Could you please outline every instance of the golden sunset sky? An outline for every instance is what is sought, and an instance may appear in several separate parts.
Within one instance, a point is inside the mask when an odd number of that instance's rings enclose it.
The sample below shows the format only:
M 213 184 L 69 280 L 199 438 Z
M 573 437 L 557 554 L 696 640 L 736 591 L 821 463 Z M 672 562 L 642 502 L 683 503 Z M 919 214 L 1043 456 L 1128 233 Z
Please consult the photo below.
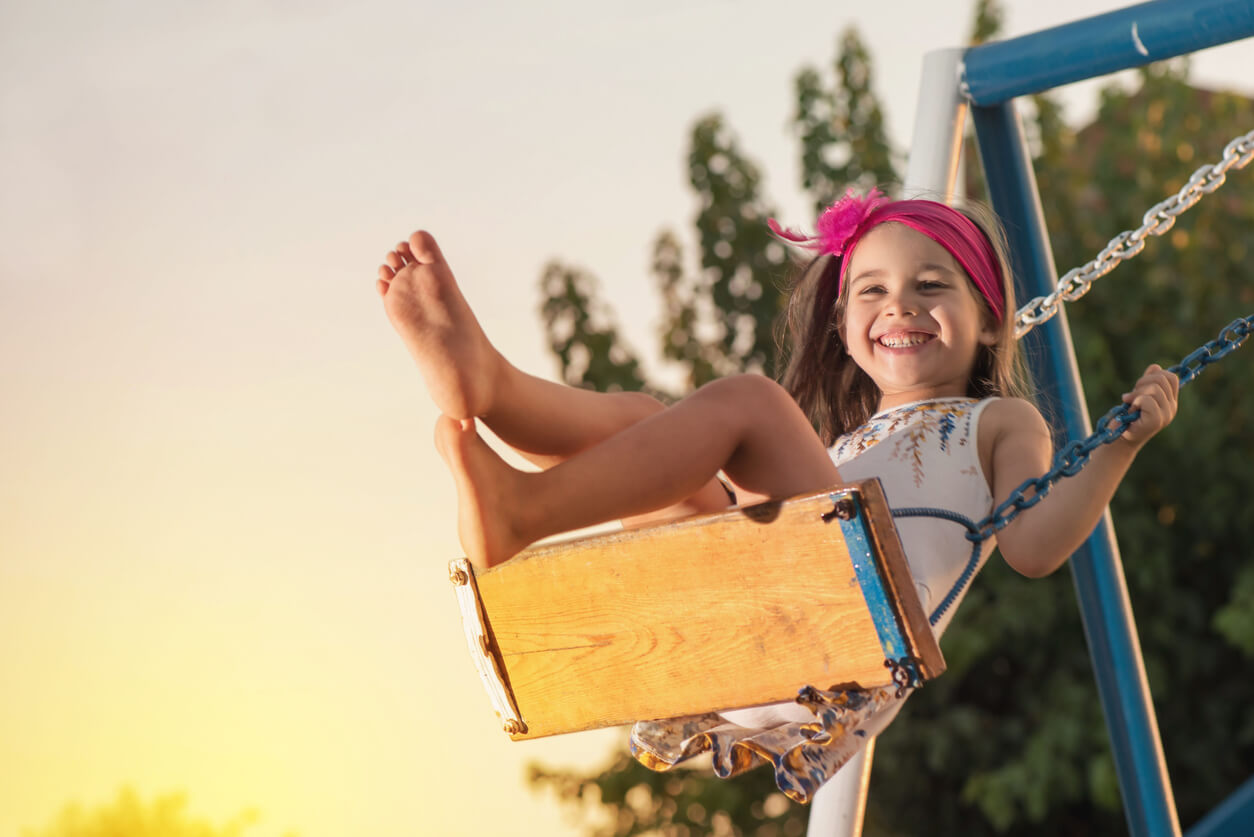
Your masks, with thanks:
M 962 43 L 969 29 L 971 3 L 752 3 L 742 0 L 491 3 L 387 2 L 38 2 L 18 0 L 0 5 L 0 822 L 0 835 L 47 824 L 68 801 L 99 806 L 129 784 L 145 798 L 185 789 L 193 812 L 220 822 L 248 806 L 261 810 L 264 835 L 577 834 L 550 798 L 530 793 L 522 779 L 529 760 L 590 770 L 603 763 L 622 733 L 613 730 L 514 745 L 500 732 L 467 655 L 445 562 L 457 556 L 452 485 L 430 443 L 436 413 L 408 356 L 386 322 L 371 283 L 384 252 L 418 226 L 435 232 L 491 338 L 521 368 L 552 376 L 538 315 L 540 268 L 553 256 L 596 272 L 631 342 L 651 359 L 658 312 L 648 271 L 652 239 L 664 225 L 687 233 L 696 205 L 685 183 L 688 130 L 698 115 L 720 109 L 765 175 L 765 187 L 786 223 L 809 224 L 790 121 L 793 77 L 802 64 L 829 65 L 840 32 L 856 24 L 870 45 L 896 145 L 908 144 L 923 52 Z M 1006 34 L 1020 34 L 1123 5 L 1089 0 L 1009 1 Z M 1201 53 L 1193 64 L 1196 82 L 1254 94 L 1252 42 Z M 1069 115 L 1092 113 L 1094 85 L 1069 92 Z

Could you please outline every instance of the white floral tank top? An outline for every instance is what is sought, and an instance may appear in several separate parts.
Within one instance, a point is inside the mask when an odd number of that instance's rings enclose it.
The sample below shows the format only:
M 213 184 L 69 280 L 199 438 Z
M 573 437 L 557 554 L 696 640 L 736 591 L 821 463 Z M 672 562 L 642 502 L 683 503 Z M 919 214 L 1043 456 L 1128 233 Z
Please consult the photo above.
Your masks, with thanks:
M 993 497 L 977 453 L 980 414 L 995 399 L 943 398 L 916 402 L 877 413 L 858 429 L 839 438 L 829 452 L 845 482 L 876 477 L 881 479 L 891 509 L 923 508 L 945 510 L 977 523 L 992 511 Z M 973 561 L 972 542 L 966 538 L 967 528 L 951 520 L 922 516 L 894 519 L 925 612 L 934 617 L 933 628 L 938 637 L 944 631 L 966 590 L 956 588 L 964 580 L 968 583 L 992 552 L 993 539 L 985 540 L 972 568 L 967 566 Z M 936 611 L 945 602 L 943 612 Z

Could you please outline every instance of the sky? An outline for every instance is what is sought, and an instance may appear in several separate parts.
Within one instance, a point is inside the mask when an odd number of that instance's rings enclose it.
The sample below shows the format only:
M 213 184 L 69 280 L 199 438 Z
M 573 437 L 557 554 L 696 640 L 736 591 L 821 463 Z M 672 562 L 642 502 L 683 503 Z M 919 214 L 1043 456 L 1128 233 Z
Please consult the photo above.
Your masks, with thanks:
M 595 272 L 630 342 L 650 359 L 658 313 L 648 271 L 652 238 L 665 226 L 687 235 L 696 206 L 684 179 L 687 136 L 694 119 L 717 109 L 764 172 L 764 188 L 787 223 L 809 223 L 789 121 L 792 78 L 803 65 L 829 66 L 839 33 L 855 24 L 870 46 L 891 133 L 899 149 L 908 144 L 923 53 L 961 44 L 970 27 L 970 4 L 912 0 L 889 4 L 701 0 L 434 4 L 425 0 L 39 3 L 13 0 L 0 5 L 0 765 L 0 835 L 48 824 L 66 802 L 102 805 L 128 784 L 145 798 L 186 790 L 191 811 L 220 823 L 246 807 L 262 812 L 256 834 L 578 834 L 554 801 L 524 784 L 527 762 L 594 771 L 623 738 L 617 729 L 514 744 L 499 729 L 466 652 L 445 563 L 458 556 L 452 484 L 430 443 L 437 414 L 372 290 L 376 267 L 388 248 L 420 226 L 436 234 L 485 330 L 505 355 L 530 373 L 555 376 L 538 317 L 540 269 L 553 257 Z M 1086 0 L 1014 0 L 1007 5 L 1006 35 L 1028 33 L 1124 4 Z M 1254 41 L 1196 55 L 1194 81 L 1253 95 Z M 1069 118 L 1092 114 L 1095 84 L 1067 90 Z

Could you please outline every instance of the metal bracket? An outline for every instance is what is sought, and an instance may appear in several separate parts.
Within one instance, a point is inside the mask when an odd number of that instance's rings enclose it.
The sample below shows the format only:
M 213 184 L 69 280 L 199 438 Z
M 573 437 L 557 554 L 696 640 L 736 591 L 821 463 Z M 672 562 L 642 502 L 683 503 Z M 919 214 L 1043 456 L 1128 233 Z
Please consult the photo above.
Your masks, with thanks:
M 820 515 L 821 518 L 825 523 L 837 518 L 843 521 L 848 521 L 853 519 L 857 512 L 857 505 L 851 497 L 851 492 L 833 492 L 829 497 L 833 504 L 832 509 Z
M 896 697 L 901 698 L 910 690 L 919 686 L 923 680 L 919 671 L 920 660 L 913 656 L 905 656 L 898 659 L 886 659 L 884 665 L 891 670 L 892 679 L 897 686 Z
M 521 735 L 527 733 L 527 726 L 518 712 L 512 692 L 505 683 L 497 656 L 493 651 L 488 634 L 484 613 L 477 586 L 473 567 L 467 559 L 463 558 L 449 562 L 449 577 L 455 588 L 469 651 L 494 709 L 503 721 L 504 731 L 511 735 Z

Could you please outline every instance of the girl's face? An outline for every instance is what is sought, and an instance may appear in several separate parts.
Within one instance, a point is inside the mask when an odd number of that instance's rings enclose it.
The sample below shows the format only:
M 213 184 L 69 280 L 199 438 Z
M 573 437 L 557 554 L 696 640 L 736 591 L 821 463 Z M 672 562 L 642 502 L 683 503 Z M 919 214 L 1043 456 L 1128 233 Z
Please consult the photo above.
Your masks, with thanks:
M 842 292 L 846 300 L 842 337 L 853 361 L 872 378 L 882 393 L 879 410 L 923 399 L 967 395 L 970 376 L 980 345 L 994 346 L 998 332 L 969 278 L 945 248 L 922 234 L 897 222 L 884 223 L 863 236 L 852 253 Z

